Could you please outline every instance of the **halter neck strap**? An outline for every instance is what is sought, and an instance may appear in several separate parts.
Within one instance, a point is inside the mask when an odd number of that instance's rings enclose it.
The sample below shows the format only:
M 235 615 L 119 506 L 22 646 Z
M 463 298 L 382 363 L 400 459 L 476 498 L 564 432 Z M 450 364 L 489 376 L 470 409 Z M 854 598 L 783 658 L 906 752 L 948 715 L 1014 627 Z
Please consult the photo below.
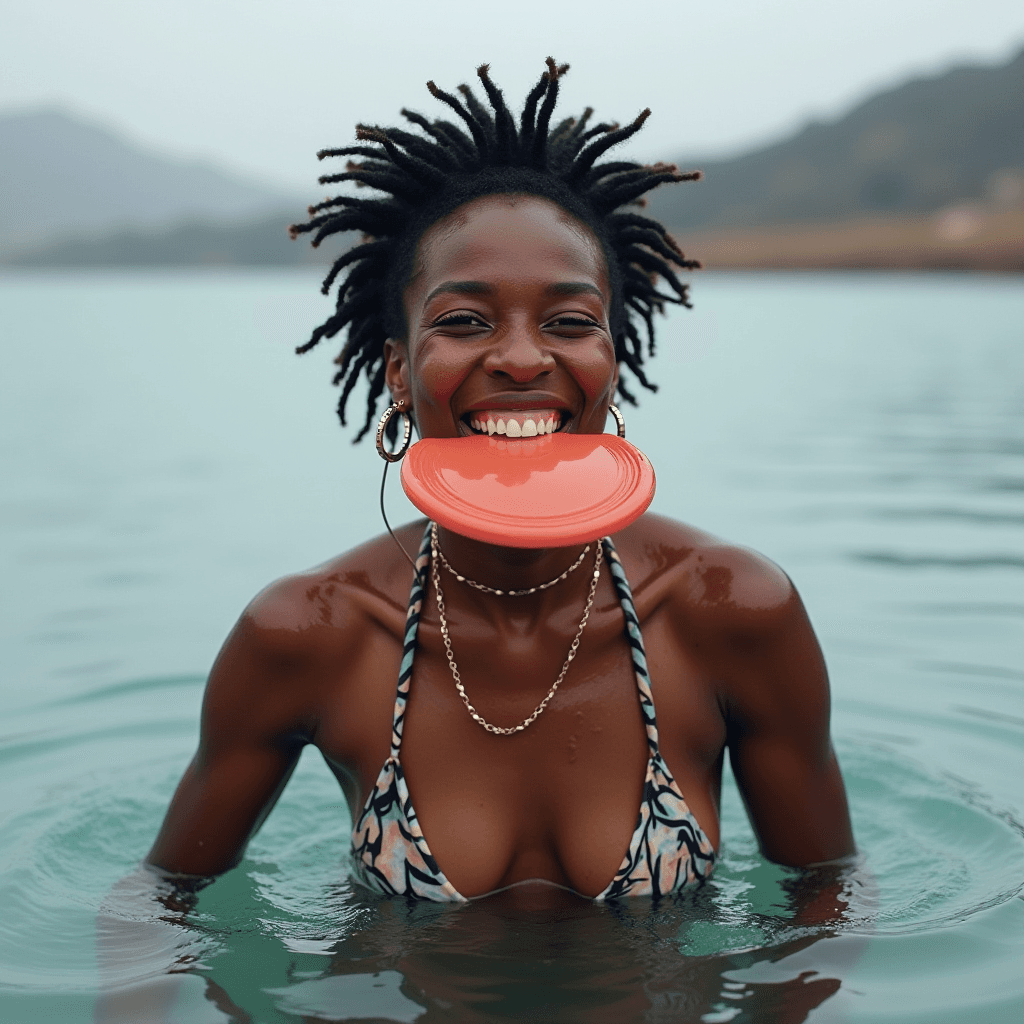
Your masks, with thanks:
M 418 629 L 424 599 L 427 593 L 428 571 L 430 559 L 431 523 L 428 523 L 415 563 L 415 574 L 410 594 L 403 647 L 393 718 L 390 759 L 398 760 L 403 733 L 405 710 L 409 693 L 417 644 Z
M 651 756 L 656 757 L 659 752 L 659 743 L 655 709 L 648 670 L 644 644 L 630 586 L 615 547 L 610 537 L 604 537 L 601 543 L 626 623 L 626 633 L 630 648 L 637 688 Z

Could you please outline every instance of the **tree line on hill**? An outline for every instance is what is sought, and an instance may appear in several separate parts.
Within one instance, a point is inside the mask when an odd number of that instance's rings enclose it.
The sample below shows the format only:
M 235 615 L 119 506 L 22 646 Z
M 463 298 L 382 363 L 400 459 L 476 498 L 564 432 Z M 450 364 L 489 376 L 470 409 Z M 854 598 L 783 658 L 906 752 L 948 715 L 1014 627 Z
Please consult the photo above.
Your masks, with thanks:
M 1003 66 L 963 66 L 879 93 L 831 123 L 813 122 L 787 139 L 729 160 L 709 161 L 681 158 L 680 165 L 704 170 L 702 182 L 661 188 L 651 195 L 648 210 L 717 266 L 970 266 L 1024 270 L 1024 50 Z M 0 261 L 19 266 L 297 265 L 323 263 L 331 257 L 287 238 L 287 223 L 304 216 L 303 200 L 196 165 L 182 164 L 141 153 L 105 132 L 51 113 L 0 118 L 5 164 L 0 170 L 8 214 L 0 216 Z M 33 209 L 47 210 L 51 222 L 32 224 Z M 60 196 L 64 207 L 43 201 L 44 194 Z M 113 220 L 126 226 L 103 229 Z

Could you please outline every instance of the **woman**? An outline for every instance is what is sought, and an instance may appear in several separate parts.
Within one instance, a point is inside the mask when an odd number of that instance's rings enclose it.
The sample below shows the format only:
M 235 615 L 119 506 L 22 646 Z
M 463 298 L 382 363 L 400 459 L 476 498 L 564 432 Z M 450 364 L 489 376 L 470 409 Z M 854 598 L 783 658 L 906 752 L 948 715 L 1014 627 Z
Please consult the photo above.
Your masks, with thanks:
M 725 748 L 765 855 L 783 864 L 804 865 L 841 858 L 854 850 L 843 784 L 829 738 L 829 696 L 825 665 L 803 607 L 788 578 L 769 561 L 666 518 L 646 514 L 618 534 L 587 546 L 538 550 L 487 544 L 420 521 L 397 531 L 401 549 L 420 549 L 414 573 L 391 537 L 380 537 L 315 569 L 274 583 L 248 607 L 217 659 L 207 688 L 199 749 L 178 788 L 148 861 L 169 872 L 210 877 L 232 867 L 282 791 L 305 744 L 316 744 L 337 777 L 354 812 L 354 863 L 365 882 L 382 892 L 458 901 L 531 880 L 549 881 L 591 898 L 664 894 L 709 877 L 719 842 L 719 800 Z M 653 313 L 688 298 L 672 267 L 691 267 L 660 224 L 627 209 L 656 184 L 690 178 L 671 166 L 596 162 L 602 154 L 640 129 L 648 110 L 627 127 L 586 125 L 591 112 L 549 128 L 563 68 L 550 61 L 516 124 L 483 66 L 479 72 L 490 110 L 465 86 L 460 99 L 428 85 L 467 128 L 402 111 L 423 133 L 358 127 L 362 145 L 319 154 L 363 158 L 321 181 L 353 181 L 384 193 L 384 198 L 339 197 L 310 208 L 311 220 L 292 232 L 360 231 L 364 240 L 335 262 L 323 291 L 347 268 L 335 313 L 300 351 L 348 328 L 335 383 L 343 383 L 340 416 L 360 375 L 370 382 L 365 435 L 385 386 L 391 395 L 386 434 L 407 414 L 423 438 L 498 433 L 511 440 L 554 432 L 601 433 L 616 394 L 631 401 L 621 368 L 647 386 L 639 320 L 653 351 Z

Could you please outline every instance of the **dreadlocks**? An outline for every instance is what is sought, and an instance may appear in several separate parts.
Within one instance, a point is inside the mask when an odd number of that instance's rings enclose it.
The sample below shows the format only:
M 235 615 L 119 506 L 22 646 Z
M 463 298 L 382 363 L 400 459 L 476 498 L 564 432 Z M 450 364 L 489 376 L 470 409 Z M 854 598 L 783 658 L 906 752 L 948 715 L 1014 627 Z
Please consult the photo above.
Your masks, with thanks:
M 698 179 L 699 172 L 681 173 L 676 166 L 662 163 L 646 166 L 630 161 L 596 163 L 608 150 L 637 133 L 651 112 L 647 108 L 627 127 L 603 123 L 588 128 L 593 109 L 550 127 L 561 78 L 569 69 L 548 57 L 546 70 L 528 95 L 517 125 L 485 64 L 477 69 L 490 109 L 464 84 L 459 89 L 462 99 L 427 82 L 430 94 L 453 110 L 466 128 L 404 109 L 400 113 L 423 133 L 357 124 L 357 140 L 366 144 L 320 151 L 317 158 L 349 156 L 345 172 L 320 177 L 320 184 L 350 181 L 385 194 L 384 198 L 362 199 L 343 194 L 309 207 L 310 221 L 290 227 L 291 236 L 313 232 L 312 246 L 339 232 L 358 231 L 363 240 L 336 259 L 321 287 L 325 296 L 343 270 L 349 270 L 338 289 L 336 310 L 296 352 L 302 354 L 348 327 L 333 383 L 343 386 L 337 412 L 344 426 L 347 401 L 362 374 L 369 384 L 366 419 L 356 441 L 370 430 L 385 383 L 384 342 L 407 337 L 402 291 L 413 272 L 418 241 L 430 226 L 471 200 L 492 194 L 530 194 L 551 200 L 586 225 L 600 242 L 608 268 L 612 297 L 610 322 L 617 357 L 647 390 L 656 390 L 643 371 L 644 356 L 654 355 L 654 312 L 662 312 L 666 302 L 689 306 L 687 286 L 678 279 L 673 266 L 690 270 L 701 265 L 685 256 L 660 223 L 622 207 L 643 205 L 642 195 L 661 183 Z M 623 400 L 637 404 L 621 377 L 617 388 Z M 658 278 L 666 281 L 672 292 L 659 291 Z M 646 346 L 637 325 L 645 327 Z

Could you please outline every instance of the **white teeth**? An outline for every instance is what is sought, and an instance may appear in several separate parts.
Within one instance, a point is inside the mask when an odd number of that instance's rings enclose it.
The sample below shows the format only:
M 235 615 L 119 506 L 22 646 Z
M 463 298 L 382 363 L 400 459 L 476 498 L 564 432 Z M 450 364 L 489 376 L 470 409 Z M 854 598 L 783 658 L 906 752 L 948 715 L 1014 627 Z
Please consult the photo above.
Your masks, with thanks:
M 490 436 L 497 434 L 513 438 L 542 436 L 557 432 L 562 427 L 562 414 L 555 412 L 545 416 L 541 410 L 525 411 L 509 415 L 507 419 L 492 412 L 480 417 L 472 416 L 468 422 L 473 431 Z

